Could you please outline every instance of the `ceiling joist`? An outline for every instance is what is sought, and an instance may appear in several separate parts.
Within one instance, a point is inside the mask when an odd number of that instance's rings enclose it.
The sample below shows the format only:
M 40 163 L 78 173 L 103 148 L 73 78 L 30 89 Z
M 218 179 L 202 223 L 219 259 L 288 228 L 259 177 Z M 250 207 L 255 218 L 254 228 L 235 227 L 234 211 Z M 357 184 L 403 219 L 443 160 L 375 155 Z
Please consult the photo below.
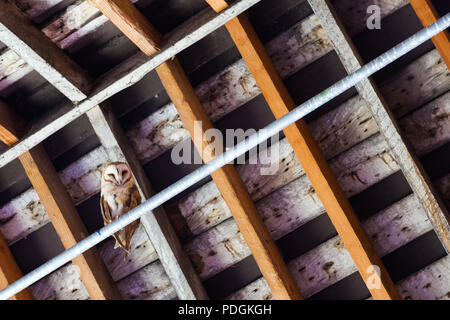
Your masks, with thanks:
M 411 5 L 422 23 L 425 28 L 438 20 L 439 16 L 431 0 L 410 0 Z M 435 36 L 432 40 L 444 61 L 450 70 L 450 31 L 446 30 Z

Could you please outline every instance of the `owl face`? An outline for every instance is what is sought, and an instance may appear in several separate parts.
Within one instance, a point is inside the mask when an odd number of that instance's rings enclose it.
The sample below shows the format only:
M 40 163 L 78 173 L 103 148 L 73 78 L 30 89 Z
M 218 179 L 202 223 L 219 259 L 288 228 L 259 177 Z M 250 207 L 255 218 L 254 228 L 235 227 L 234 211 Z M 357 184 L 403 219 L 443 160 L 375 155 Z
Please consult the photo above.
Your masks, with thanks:
M 114 163 L 107 164 L 103 171 L 102 178 L 105 183 L 109 183 L 118 186 L 122 186 L 131 181 L 132 177 L 130 168 L 127 163 L 114 162 Z

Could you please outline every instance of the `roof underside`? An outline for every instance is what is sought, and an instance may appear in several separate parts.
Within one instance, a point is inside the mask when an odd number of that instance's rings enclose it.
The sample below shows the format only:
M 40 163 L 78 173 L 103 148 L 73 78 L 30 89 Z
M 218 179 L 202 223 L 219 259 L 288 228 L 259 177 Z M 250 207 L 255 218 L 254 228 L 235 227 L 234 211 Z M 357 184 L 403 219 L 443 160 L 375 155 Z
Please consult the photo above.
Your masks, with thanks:
M 366 103 L 354 88 L 309 115 L 306 120 L 323 153 L 403 298 L 422 299 L 450 299 L 450 260 L 425 211 L 413 193 Z M 237 169 L 304 297 L 322 299 L 367 299 L 370 294 L 285 137 L 279 143 L 281 156 L 276 176 L 259 175 L 260 165 L 236 165 Z M 213 181 L 206 179 L 163 205 L 177 234 L 210 298 L 267 299 L 274 298 Z M 430 40 L 378 73 L 373 78 L 446 207 L 450 209 L 450 73 Z M 296 104 L 300 104 L 347 75 L 342 63 L 306 0 L 263 0 L 246 12 Z M 260 129 L 275 119 L 225 28 L 222 27 L 177 55 L 203 106 L 218 129 Z M 107 100 L 143 167 L 154 190 L 159 191 L 196 169 L 198 165 L 174 165 L 170 158 L 174 144 L 191 138 L 156 73 L 152 71 L 135 84 L 116 94 Z M 96 9 L 82 0 L 13 0 L 36 25 L 95 80 L 137 53 L 139 49 Z M 0 169 L 0 230 L 22 272 L 26 273 L 65 250 L 20 162 L 16 159 Z M 89 233 L 103 227 L 99 206 L 100 176 L 103 165 L 110 160 L 86 115 L 82 115 L 42 142 Z M 368 62 L 423 27 L 407 0 L 360 1 L 333 0 L 333 4 L 364 61 Z M 127 299 L 174 299 L 178 296 L 142 226 L 135 235 L 131 257 L 125 261 L 121 251 L 113 250 L 114 240 L 110 238 L 96 246 L 122 296 Z M 2 99 L 30 124 L 34 124 L 71 102 L 12 51 L 0 44 L 0 92 Z M 209 6 L 204 0 L 139 0 L 132 1 L 158 30 L 167 34 Z M 89 299 L 76 268 L 69 264 L 31 286 L 36 299 Z M 381 30 L 368 30 L 365 25 L 366 7 L 374 2 L 380 6 L 383 18 Z M 449 4 L 444 1 L 433 1 L 441 15 L 450 11 Z M 7 151 L 6 145 L 0 144 L 0 152 Z

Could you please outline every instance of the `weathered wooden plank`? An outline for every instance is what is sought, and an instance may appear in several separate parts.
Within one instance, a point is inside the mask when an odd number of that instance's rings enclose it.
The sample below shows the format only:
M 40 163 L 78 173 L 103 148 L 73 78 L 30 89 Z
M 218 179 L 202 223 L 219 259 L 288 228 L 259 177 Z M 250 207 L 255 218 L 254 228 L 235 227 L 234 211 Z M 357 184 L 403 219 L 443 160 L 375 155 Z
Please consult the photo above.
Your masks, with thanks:
M 141 218 L 142 225 L 154 247 L 180 299 L 207 299 L 207 295 L 188 258 L 183 251 L 180 243 L 173 229 L 163 208 L 161 207 L 149 213 Z M 130 146 L 114 115 L 109 108 L 99 106 L 86 113 L 109 157 L 113 161 L 125 161 L 129 163 L 143 199 L 147 199 L 154 195 L 147 177 L 136 156 Z
M 71 201 L 70 197 L 62 184 L 52 163 L 42 146 L 39 146 L 20 156 L 20 160 L 26 172 L 29 179 L 37 193 L 51 220 L 53 225 L 65 248 L 70 248 L 88 235 L 87 231 L 82 222 L 81 219 Z M 98 253 L 96 248 L 93 248 L 72 260 L 80 269 L 80 275 L 92 299 L 119 299 L 120 296 Z
M 80 278 L 79 270 L 76 265 L 69 263 L 47 276 L 37 282 L 31 286 L 33 293 L 38 300 L 86 300 L 90 298 L 88 293 Z
M 380 85 L 380 90 L 390 108 L 397 119 L 406 115 L 417 108 L 429 102 L 438 96 L 446 92 L 450 89 L 450 75 L 437 50 L 433 50 L 418 59 L 414 62 L 398 72 L 392 75 L 387 81 Z M 402 98 L 402 94 L 406 91 L 410 92 Z M 414 90 L 409 89 L 414 87 Z
M 169 279 L 165 272 L 163 267 L 159 261 L 156 261 L 128 277 L 118 282 L 118 287 L 124 299 L 137 300 L 171 300 L 177 298 L 176 292 L 171 284 Z
M 450 293 L 448 284 L 450 283 L 449 273 L 450 267 L 450 256 L 447 255 L 443 258 L 426 267 L 418 272 L 399 282 L 397 285 L 404 299 L 423 300 L 450 300 Z
M 422 156 L 436 149 L 450 141 L 450 128 L 449 124 L 450 106 L 450 92 L 447 92 L 438 98 L 432 101 L 424 107 L 405 117 L 399 121 L 399 125 L 418 156 Z
M 288 140 L 307 175 L 311 181 L 312 185 L 325 208 L 332 222 L 349 251 L 362 277 L 366 281 L 369 275 L 365 272 L 371 265 L 378 265 L 380 269 L 380 286 L 376 288 L 369 287 L 373 297 L 377 299 L 399 299 L 400 297 L 389 274 L 372 246 L 355 213 L 328 164 L 312 134 L 304 120 L 301 120 L 283 130 Z M 253 75 L 272 112 L 277 119 L 284 116 L 296 107 L 295 103 L 281 79 L 265 50 L 263 45 L 246 15 L 242 14 L 227 23 L 226 27 L 243 58 Z
M 137 54 L 121 64 L 106 74 L 99 80 L 96 83 L 89 98 L 80 103 L 75 105 L 69 104 L 63 106 L 56 112 L 43 119 L 32 128 L 23 140 L 0 155 L 0 168 L 20 155 L 38 144 L 52 134 L 97 105 L 103 102 L 118 92 L 134 84 L 140 80 L 157 66 L 206 36 L 210 33 L 216 30 L 229 20 L 243 12 L 261 0 L 239 0 L 228 9 L 221 13 L 216 15 L 209 10 L 204 10 L 183 24 L 167 36 L 166 42 L 161 51 L 149 58 L 142 55 L 144 54 Z
M 233 165 L 227 165 L 211 174 L 212 177 L 235 219 L 263 275 L 277 299 L 301 299 L 300 293 L 294 284 L 278 249 L 269 234 L 250 197 L 242 181 Z M 193 142 L 206 164 L 215 158 L 216 152 L 212 143 L 204 138 L 207 130 L 214 128 L 206 112 L 203 108 L 177 58 L 161 65 L 156 70 L 167 92 L 177 109 L 183 122 L 191 135 Z M 200 122 L 202 127 L 198 128 L 197 122 Z M 200 129 L 200 135 L 194 133 Z
M 0 289 L 4 289 L 9 285 L 22 277 L 23 275 L 3 237 L 0 232 Z M 33 296 L 30 289 L 26 288 L 9 299 L 14 300 L 16 299 L 21 300 L 32 300 Z
M 272 300 L 273 296 L 266 282 L 262 277 L 234 293 L 225 298 L 225 300 Z
M 130 252 L 126 260 L 125 259 L 123 250 L 118 250 L 114 249 L 115 240 L 113 238 L 109 238 L 101 243 L 98 247 L 98 250 L 114 281 L 119 281 L 125 278 L 134 272 L 157 260 L 158 259 L 158 255 L 141 223 L 139 228 L 134 235 L 131 244 Z
M 73 101 L 80 101 L 86 98 L 90 87 L 90 81 L 85 73 L 67 56 L 54 45 L 41 31 L 34 27 L 25 15 L 7 1 L 0 1 L 0 40 L 17 53 L 31 66 L 38 72 L 47 79 L 59 90 Z
M 68 0 L 41 0 L 37 1 L 33 0 L 12 0 L 11 2 L 13 3 L 27 15 L 31 19 L 35 19 L 42 15 L 47 14 L 48 11 L 52 11 L 51 9 L 59 6 L 64 4 Z
M 373 12 L 368 13 L 367 10 L 369 6 L 374 5 L 379 6 L 382 19 L 408 4 L 408 0 L 361 0 L 357 1 L 335 0 L 332 3 L 348 32 L 351 37 L 363 31 L 367 28 L 367 20 Z
M 431 184 L 427 175 L 422 166 L 411 152 L 411 148 L 408 147 L 399 129 L 394 116 L 373 82 L 367 79 L 355 86 L 361 95 L 369 104 L 371 111 L 380 128 L 380 132 L 385 136 L 387 141 L 391 147 L 393 156 L 398 162 L 405 176 L 414 192 L 420 200 L 428 214 L 447 252 L 450 252 L 450 218 L 449 213 Z M 328 1 L 318 0 L 308 0 L 315 13 L 335 47 L 344 66 L 349 73 L 354 72 L 362 66 L 362 61 L 351 40 L 343 29 L 339 19 L 333 11 L 333 9 Z
M 42 31 L 49 39 L 60 47 L 61 47 L 61 41 L 72 33 L 75 32 L 92 20 L 101 15 L 100 11 L 96 7 L 89 4 L 88 1 L 78 0 L 76 3 L 70 6 L 65 10 L 54 17 L 51 22 L 44 27 Z
M 435 8 L 431 0 L 410 0 L 410 3 L 419 18 L 424 26 L 426 27 L 432 24 L 437 21 L 440 17 Z M 450 69 L 450 34 L 448 30 L 445 30 L 432 38 L 433 42 L 447 66 Z

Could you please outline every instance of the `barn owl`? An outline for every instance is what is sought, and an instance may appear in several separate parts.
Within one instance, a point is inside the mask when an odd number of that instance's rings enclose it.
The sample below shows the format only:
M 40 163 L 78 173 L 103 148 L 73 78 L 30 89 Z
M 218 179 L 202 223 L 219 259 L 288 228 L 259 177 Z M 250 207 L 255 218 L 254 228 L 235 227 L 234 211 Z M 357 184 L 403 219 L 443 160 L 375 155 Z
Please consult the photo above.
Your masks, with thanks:
M 100 206 L 105 226 L 106 225 L 117 219 L 131 210 L 141 204 L 141 197 L 138 190 L 130 168 L 128 164 L 120 162 L 113 162 L 106 165 L 102 173 Z M 125 250 L 125 260 L 129 253 L 131 240 L 135 232 L 139 226 L 140 220 L 137 220 L 132 223 L 113 235 L 116 241 L 114 249 L 120 246 Z

